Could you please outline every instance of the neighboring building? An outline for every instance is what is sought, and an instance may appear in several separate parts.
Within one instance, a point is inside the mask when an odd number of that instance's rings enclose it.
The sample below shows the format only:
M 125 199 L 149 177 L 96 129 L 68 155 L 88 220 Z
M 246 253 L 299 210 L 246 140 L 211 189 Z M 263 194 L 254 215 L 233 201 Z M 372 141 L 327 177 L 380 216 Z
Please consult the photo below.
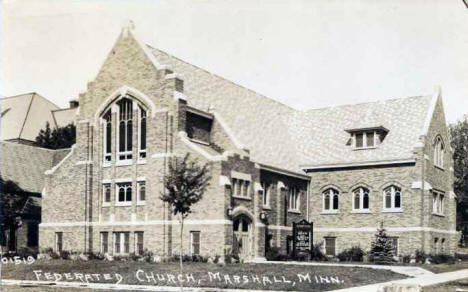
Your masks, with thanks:
M 455 203 L 451 154 L 440 94 L 365 104 L 300 112 L 139 42 L 130 29 L 124 29 L 96 77 L 79 97 L 79 110 L 77 114 L 77 142 L 65 159 L 48 171 L 43 196 L 42 221 L 40 228 L 40 247 L 61 250 L 104 252 L 119 254 L 141 253 L 146 249 L 161 254 L 173 254 L 180 249 L 178 238 L 180 224 L 159 197 L 163 189 L 161 182 L 169 160 L 189 153 L 201 163 L 210 162 L 212 180 L 209 188 L 186 221 L 184 232 L 184 250 L 190 254 L 219 255 L 234 252 L 246 259 L 263 258 L 267 246 L 277 246 L 286 251 L 293 222 L 307 219 L 314 222 L 314 241 L 325 241 L 326 252 L 331 255 L 356 244 L 367 250 L 378 225 L 383 224 L 395 239 L 399 254 L 409 254 L 419 249 L 431 252 L 437 241 L 437 251 L 453 252 L 456 243 L 455 224 Z
M 44 187 L 45 171 L 57 164 L 70 151 L 69 149 L 51 150 L 34 146 L 34 141 L 40 130 L 45 128 L 46 122 L 50 122 L 51 128 L 58 126 L 65 126 L 72 122 L 77 108 L 61 109 L 37 93 L 29 93 L 0 99 L 1 118 L 0 123 L 1 127 L 0 150 L 0 176 L 6 181 L 10 180 L 18 184 L 21 189 L 25 191 L 29 198 L 22 210 L 22 225 L 18 230 L 11 232 L 4 230 L 5 246 L 10 250 L 16 250 L 23 247 L 38 248 L 38 227 L 41 217 L 41 194 Z M 66 112 L 66 117 L 62 114 Z

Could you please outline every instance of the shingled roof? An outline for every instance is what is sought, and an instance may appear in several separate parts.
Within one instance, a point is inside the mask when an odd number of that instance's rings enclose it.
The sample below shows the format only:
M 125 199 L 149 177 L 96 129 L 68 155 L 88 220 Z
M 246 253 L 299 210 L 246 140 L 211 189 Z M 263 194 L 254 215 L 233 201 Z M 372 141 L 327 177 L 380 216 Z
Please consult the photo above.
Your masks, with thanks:
M 69 149 L 53 150 L 17 143 L 2 141 L 4 142 L 0 142 L 0 176 L 5 180 L 11 180 L 17 183 L 23 190 L 34 193 L 41 193 L 44 186 L 45 174 L 44 176 L 45 171 L 50 169 L 63 159 L 70 150 Z
M 189 105 L 206 111 L 211 110 L 221 114 L 223 119 L 233 131 L 237 139 L 250 150 L 252 160 L 261 164 L 295 172 L 302 172 L 301 166 L 339 165 L 356 163 L 411 159 L 413 149 L 421 135 L 435 97 L 431 96 L 419 96 L 367 103 L 301 111 L 296 110 L 188 63 L 160 50 L 148 46 L 159 63 L 166 65 L 173 71 L 184 78 L 184 92 L 188 99 Z M 345 130 L 367 128 L 384 127 L 389 131 L 385 140 L 378 148 L 361 151 L 357 151 L 346 145 L 351 135 Z

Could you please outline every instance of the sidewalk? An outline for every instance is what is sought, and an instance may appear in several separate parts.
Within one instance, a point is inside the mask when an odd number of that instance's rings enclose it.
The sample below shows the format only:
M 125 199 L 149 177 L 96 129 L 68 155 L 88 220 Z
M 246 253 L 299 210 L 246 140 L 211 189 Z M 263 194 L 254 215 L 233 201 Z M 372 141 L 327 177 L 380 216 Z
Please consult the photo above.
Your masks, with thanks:
M 434 273 L 419 267 L 409 266 L 404 266 L 382 265 L 369 265 L 355 264 L 333 263 L 304 262 L 290 261 L 286 262 L 276 261 L 268 261 L 268 263 L 288 265 L 294 265 L 317 266 L 329 266 L 350 267 L 369 268 L 378 270 L 382 269 L 386 270 L 390 270 L 396 273 L 399 273 L 411 277 L 418 277 L 425 276 L 434 275 Z
M 422 287 L 433 286 L 431 285 L 441 284 L 458 280 L 468 278 L 468 269 L 438 274 L 427 275 L 421 276 L 414 278 L 410 278 L 401 280 L 391 281 L 386 283 L 374 284 L 365 286 L 357 287 L 335 290 L 332 292 L 377 292 L 382 286 L 389 285 L 393 283 L 398 284 L 403 284 L 418 285 Z

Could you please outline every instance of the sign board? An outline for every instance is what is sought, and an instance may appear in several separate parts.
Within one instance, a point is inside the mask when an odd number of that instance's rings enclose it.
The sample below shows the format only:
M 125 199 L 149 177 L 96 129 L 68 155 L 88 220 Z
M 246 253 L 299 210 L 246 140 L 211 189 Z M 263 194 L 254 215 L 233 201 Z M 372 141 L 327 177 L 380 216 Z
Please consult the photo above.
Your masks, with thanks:
M 304 219 L 299 222 L 293 222 L 293 253 L 295 257 L 299 254 L 305 254 L 310 255 L 312 249 L 313 239 L 313 223 L 310 223 Z

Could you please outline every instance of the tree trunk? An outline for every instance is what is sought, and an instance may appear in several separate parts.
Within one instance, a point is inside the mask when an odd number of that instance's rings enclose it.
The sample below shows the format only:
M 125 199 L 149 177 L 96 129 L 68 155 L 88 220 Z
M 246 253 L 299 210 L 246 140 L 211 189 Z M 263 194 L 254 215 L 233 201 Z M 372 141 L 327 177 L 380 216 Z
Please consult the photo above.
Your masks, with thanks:
M 180 235 L 180 253 L 179 257 L 180 267 L 180 275 L 182 275 L 183 271 L 183 263 L 182 259 L 183 255 L 183 232 L 184 220 L 183 215 L 181 215 L 180 224 L 181 222 Z M 182 292 L 183 290 L 183 283 L 184 282 L 180 281 L 180 291 Z

